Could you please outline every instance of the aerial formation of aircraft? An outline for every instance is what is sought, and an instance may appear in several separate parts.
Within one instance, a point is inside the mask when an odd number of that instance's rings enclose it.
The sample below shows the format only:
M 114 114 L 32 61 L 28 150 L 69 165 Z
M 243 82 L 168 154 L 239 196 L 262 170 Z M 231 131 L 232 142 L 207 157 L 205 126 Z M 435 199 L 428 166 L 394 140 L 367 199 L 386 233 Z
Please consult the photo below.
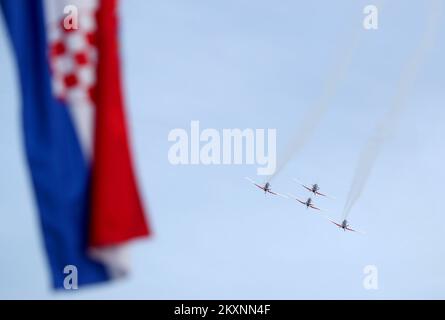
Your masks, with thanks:
M 310 208 L 315 210 L 324 211 L 317 207 L 314 203 L 312 198 L 310 197 L 305 201 L 291 194 L 289 194 L 286 196 L 282 194 L 271 190 L 271 185 L 269 181 L 263 184 L 258 183 L 251 179 L 246 177 L 246 179 L 258 188 L 262 190 L 266 196 L 267 193 L 274 195 L 279 196 L 290 199 L 295 200 L 306 207 L 308 209 Z M 319 196 L 326 197 L 331 199 L 335 199 L 335 198 L 324 193 L 320 193 L 320 188 L 318 184 L 314 184 L 310 186 L 306 185 L 302 183 L 298 180 L 294 179 L 294 181 L 300 184 L 304 188 L 315 196 Z M 328 218 L 329 221 L 344 231 L 348 231 L 362 233 L 362 232 L 356 230 L 351 228 L 348 223 L 346 219 L 339 223 L 335 221 Z

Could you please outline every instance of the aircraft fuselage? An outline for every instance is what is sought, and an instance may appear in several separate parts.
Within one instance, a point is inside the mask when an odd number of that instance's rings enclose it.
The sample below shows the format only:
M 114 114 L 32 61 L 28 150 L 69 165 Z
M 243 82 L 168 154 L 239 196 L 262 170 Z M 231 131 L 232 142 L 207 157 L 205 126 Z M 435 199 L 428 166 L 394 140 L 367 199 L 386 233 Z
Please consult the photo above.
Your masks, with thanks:
M 319 188 L 318 184 L 314 184 L 312 187 L 312 191 L 315 195 L 319 190 Z

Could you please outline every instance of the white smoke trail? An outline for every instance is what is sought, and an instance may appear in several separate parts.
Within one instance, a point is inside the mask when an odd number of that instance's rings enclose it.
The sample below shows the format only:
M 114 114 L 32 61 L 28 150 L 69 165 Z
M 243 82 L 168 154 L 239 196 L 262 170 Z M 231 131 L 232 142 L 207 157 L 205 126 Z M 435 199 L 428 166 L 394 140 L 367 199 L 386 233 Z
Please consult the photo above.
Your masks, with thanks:
M 385 115 L 377 127 L 376 130 L 366 144 L 360 155 L 343 213 L 343 220 L 347 219 L 353 206 L 360 197 L 364 189 L 379 154 L 385 142 L 393 133 L 400 117 L 406 106 L 405 100 L 415 80 L 418 71 L 427 53 L 434 45 L 435 34 L 438 26 L 441 8 L 439 0 L 432 0 L 429 16 L 427 17 L 428 23 L 425 34 L 413 55 L 409 60 L 402 72 L 399 84 L 395 95 L 393 99 L 391 108 Z
M 279 157 L 277 167 L 273 175 L 268 178 L 269 183 L 274 177 L 278 175 L 285 166 L 305 145 L 315 130 L 328 108 L 329 104 L 336 92 L 338 84 L 341 82 L 352 59 L 353 54 L 358 43 L 360 30 L 357 31 L 352 38 L 351 44 L 342 52 L 341 57 L 342 57 L 341 61 L 336 61 L 335 67 L 333 69 L 332 74 L 330 74 L 325 85 L 323 92 L 314 105 L 310 108 L 301 121 L 301 125 L 295 133 L 286 149 L 286 150 L 282 157 Z

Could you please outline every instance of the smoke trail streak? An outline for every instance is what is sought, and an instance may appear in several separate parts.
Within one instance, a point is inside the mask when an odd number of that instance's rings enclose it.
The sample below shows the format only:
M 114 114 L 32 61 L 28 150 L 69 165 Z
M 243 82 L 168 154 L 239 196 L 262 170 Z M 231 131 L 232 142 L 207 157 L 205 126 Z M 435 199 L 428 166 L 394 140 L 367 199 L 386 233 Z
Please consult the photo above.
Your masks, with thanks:
M 359 30 L 357 30 L 352 39 L 350 46 L 346 47 L 342 55 L 342 60 L 338 63 L 336 60 L 336 66 L 326 82 L 323 92 L 316 102 L 305 115 L 301 121 L 301 125 L 295 133 L 286 149 L 286 151 L 283 156 L 279 158 L 276 171 L 269 177 L 268 182 L 272 181 L 273 178 L 278 175 L 285 166 L 304 146 L 312 135 L 328 108 L 329 104 L 336 92 L 338 85 L 343 78 L 350 63 L 359 39 Z
M 353 206 L 360 197 L 365 187 L 372 170 L 384 144 L 394 132 L 398 121 L 406 106 L 405 101 L 409 92 L 413 85 L 418 71 L 427 53 L 433 46 L 441 9 L 439 0 L 433 0 L 428 18 L 428 23 L 425 34 L 413 55 L 409 60 L 402 72 L 399 84 L 395 95 L 393 99 L 391 108 L 385 115 L 377 127 L 376 130 L 366 144 L 360 155 L 343 213 L 343 220 L 347 219 Z

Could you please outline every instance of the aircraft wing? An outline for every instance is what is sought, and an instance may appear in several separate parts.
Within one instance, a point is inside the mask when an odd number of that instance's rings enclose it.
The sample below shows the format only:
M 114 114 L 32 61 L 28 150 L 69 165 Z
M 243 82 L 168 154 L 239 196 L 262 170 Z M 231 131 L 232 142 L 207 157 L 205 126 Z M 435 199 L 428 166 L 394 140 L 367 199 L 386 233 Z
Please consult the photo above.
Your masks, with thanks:
M 322 196 L 335 200 L 335 197 L 334 197 L 321 193 L 317 191 L 316 194 Z
M 346 230 L 353 232 L 359 233 L 363 235 L 366 234 L 364 232 L 352 229 L 352 228 L 347 227 Z
M 303 183 L 297 179 L 293 179 L 295 182 L 299 184 L 306 189 L 311 192 L 312 192 L 312 189 L 311 188 L 307 186 Z
M 264 191 L 265 188 L 262 186 L 255 183 L 253 184 Z
M 272 194 L 278 196 L 288 199 L 289 198 L 285 195 L 275 192 L 269 190 L 268 192 L 267 190 L 267 192 Z
M 296 198 L 293 199 L 304 205 L 306 205 L 306 202 L 298 199 Z
M 306 202 L 299 199 L 295 196 L 291 194 L 288 194 L 288 196 L 294 200 L 298 201 L 299 202 L 304 205 L 306 205 Z
M 323 211 L 323 210 L 313 205 L 310 205 L 311 208 L 316 210 Z
M 262 186 L 258 184 L 253 180 L 247 177 L 245 179 L 247 180 L 259 188 L 263 190 L 264 190 L 264 186 Z
M 334 224 L 340 228 L 342 228 L 342 225 L 330 219 L 329 220 L 330 222 Z

